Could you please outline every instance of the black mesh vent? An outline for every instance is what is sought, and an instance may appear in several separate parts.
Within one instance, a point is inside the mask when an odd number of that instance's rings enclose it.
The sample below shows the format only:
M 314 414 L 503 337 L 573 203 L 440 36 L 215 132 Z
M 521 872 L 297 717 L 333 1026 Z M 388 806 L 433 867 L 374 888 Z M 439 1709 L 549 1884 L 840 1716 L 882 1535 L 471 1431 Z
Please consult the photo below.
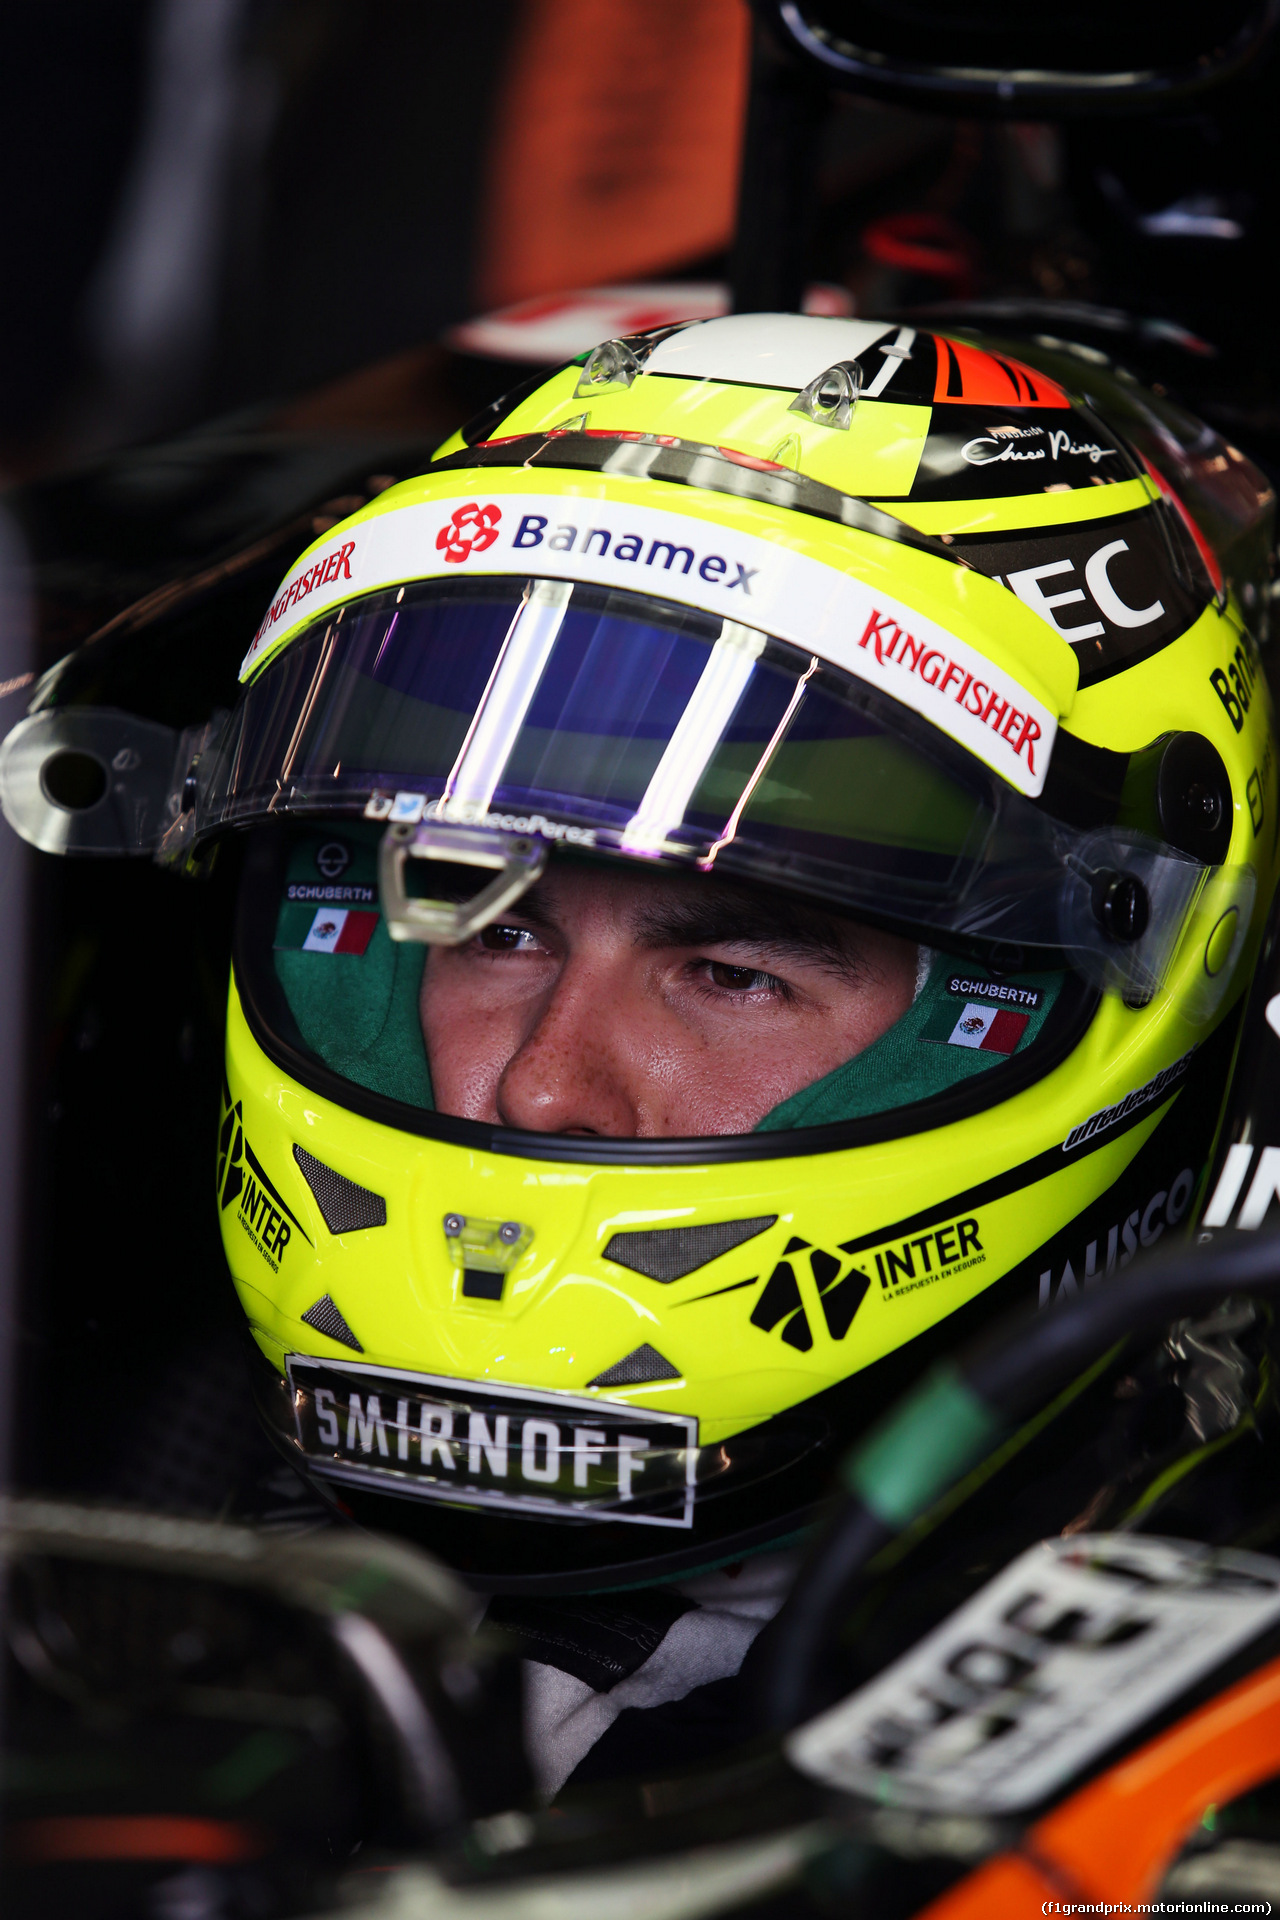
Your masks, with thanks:
M 363 1347 L 336 1306 L 330 1295 L 326 1294 L 302 1314 L 302 1320 L 327 1337 L 357 1352 L 364 1352 Z
M 661 1283 L 671 1283 L 772 1227 L 778 1216 L 762 1216 L 743 1220 L 677 1228 L 615 1233 L 604 1248 L 604 1257 Z
M 629 1386 L 682 1377 L 679 1370 L 651 1345 L 643 1344 L 623 1359 L 588 1382 L 588 1387 L 597 1388 Z
M 356 1230 L 385 1226 L 387 1220 L 385 1199 L 330 1169 L 296 1143 L 293 1148 L 294 1157 L 315 1198 L 330 1234 L 337 1235 Z

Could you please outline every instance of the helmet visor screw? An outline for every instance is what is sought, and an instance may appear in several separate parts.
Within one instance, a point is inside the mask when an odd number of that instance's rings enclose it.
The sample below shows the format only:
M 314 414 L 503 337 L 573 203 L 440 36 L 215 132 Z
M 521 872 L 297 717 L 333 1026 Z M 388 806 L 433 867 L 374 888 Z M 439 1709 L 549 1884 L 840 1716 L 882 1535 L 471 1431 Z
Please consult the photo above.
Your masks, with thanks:
M 1223 808 L 1220 796 L 1201 783 L 1195 782 L 1186 790 L 1185 801 L 1186 810 L 1193 824 L 1211 829 L 1217 826 L 1222 816 Z
M 1095 916 L 1106 932 L 1119 943 L 1132 944 L 1141 938 L 1150 923 L 1150 897 L 1142 881 L 1133 875 L 1104 869 L 1095 875 L 1092 888 L 1092 905 Z

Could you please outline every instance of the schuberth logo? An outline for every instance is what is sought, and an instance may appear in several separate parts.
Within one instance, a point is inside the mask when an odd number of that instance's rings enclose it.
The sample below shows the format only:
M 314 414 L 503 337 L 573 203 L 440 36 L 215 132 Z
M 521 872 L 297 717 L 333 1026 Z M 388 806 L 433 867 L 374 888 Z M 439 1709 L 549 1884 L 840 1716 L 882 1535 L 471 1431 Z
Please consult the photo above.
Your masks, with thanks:
M 964 710 L 993 730 L 1018 758 L 1025 748 L 1028 769 L 1035 774 L 1034 744 L 1042 735 L 1038 722 L 1015 708 L 1011 699 L 1005 698 L 941 651 L 913 638 L 891 617 L 874 608 L 858 646 L 865 649 L 873 645 L 878 665 L 887 661 L 915 675 L 942 695 L 957 687 L 952 699 Z
M 966 1000 L 977 998 L 1012 1004 L 1036 1012 L 1043 1005 L 1044 993 L 1040 990 L 1012 983 L 999 982 L 982 976 L 971 977 L 952 975 L 947 982 L 947 993 Z
M 322 901 L 340 903 L 365 904 L 374 902 L 377 897 L 376 891 L 372 886 L 361 884 L 327 885 L 294 882 L 287 885 L 286 896 L 289 901 Z
M 436 545 L 450 563 L 463 563 L 473 551 L 483 552 L 493 545 L 498 536 L 498 526 L 501 519 L 501 508 L 492 503 L 481 506 L 475 502 L 468 502 L 457 509 L 437 534 Z
M 244 1134 L 241 1102 L 237 1101 L 225 1114 L 219 1138 L 218 1188 L 221 1212 L 238 1201 L 238 1221 L 273 1272 L 277 1272 L 292 1234 L 291 1222 L 310 1245 L 309 1236 L 268 1177 Z

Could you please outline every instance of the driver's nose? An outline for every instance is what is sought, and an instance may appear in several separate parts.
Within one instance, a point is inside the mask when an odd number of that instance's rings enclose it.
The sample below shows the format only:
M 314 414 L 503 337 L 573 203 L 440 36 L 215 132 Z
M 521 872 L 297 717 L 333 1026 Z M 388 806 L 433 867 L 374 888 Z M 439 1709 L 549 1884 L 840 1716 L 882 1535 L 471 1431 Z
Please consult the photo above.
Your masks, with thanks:
M 625 1138 L 641 1133 L 647 1108 L 644 1062 L 636 1059 L 624 1041 L 631 1024 L 626 989 L 615 976 L 570 964 L 561 974 L 533 1026 L 504 1069 L 497 1090 L 497 1107 L 502 1124 L 531 1130 Z

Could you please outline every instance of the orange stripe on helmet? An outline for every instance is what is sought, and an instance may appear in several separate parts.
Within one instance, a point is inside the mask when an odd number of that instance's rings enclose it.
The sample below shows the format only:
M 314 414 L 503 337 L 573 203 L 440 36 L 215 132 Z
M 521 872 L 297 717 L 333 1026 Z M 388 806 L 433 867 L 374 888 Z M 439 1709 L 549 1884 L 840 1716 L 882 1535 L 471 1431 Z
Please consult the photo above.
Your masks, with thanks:
M 997 404 L 1030 408 L 1070 408 L 1070 398 L 1055 381 L 1010 356 L 990 352 L 938 335 L 936 339 L 937 364 L 934 403 Z

